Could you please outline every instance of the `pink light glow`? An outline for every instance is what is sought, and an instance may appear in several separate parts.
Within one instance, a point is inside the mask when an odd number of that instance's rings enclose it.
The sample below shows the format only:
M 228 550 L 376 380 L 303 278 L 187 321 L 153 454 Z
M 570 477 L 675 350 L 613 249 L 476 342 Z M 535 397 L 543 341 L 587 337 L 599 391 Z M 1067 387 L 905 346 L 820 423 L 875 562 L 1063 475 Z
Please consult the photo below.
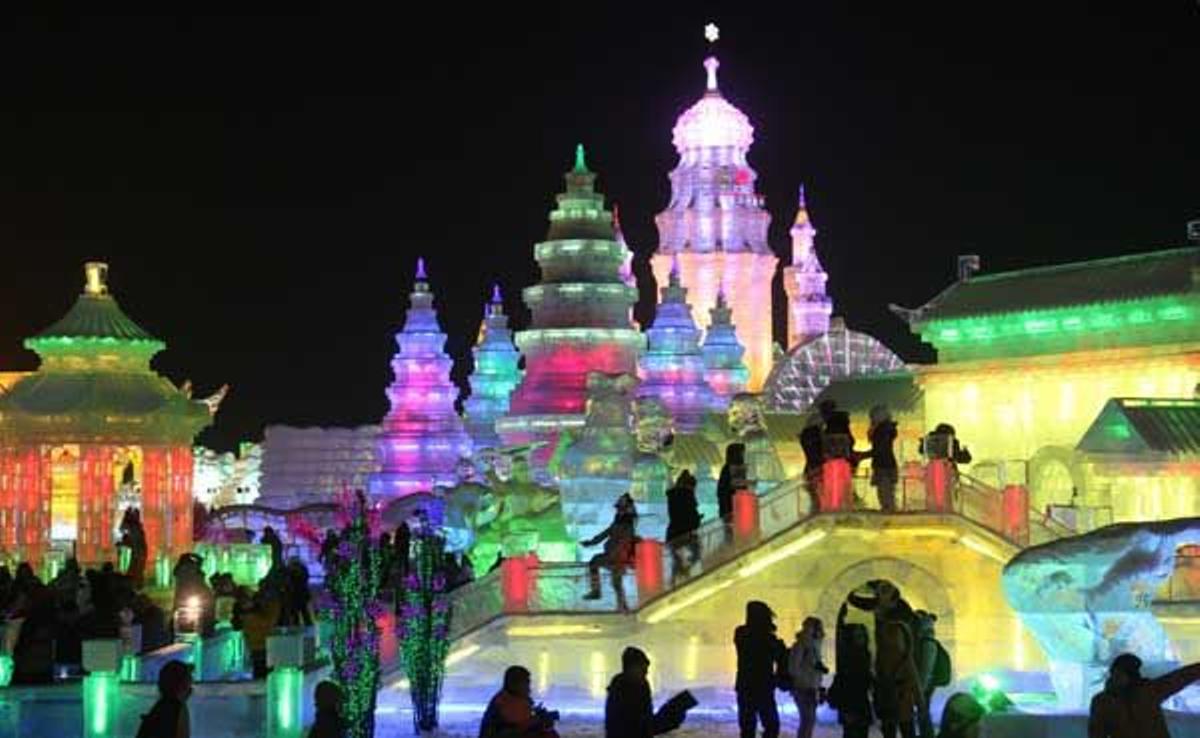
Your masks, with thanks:
M 753 143 L 753 128 L 745 114 L 723 98 L 718 89 L 716 73 L 720 62 L 714 57 L 704 60 L 707 73 L 707 93 L 679 117 L 673 132 L 674 143 L 680 154 L 689 149 L 729 146 L 745 150 Z

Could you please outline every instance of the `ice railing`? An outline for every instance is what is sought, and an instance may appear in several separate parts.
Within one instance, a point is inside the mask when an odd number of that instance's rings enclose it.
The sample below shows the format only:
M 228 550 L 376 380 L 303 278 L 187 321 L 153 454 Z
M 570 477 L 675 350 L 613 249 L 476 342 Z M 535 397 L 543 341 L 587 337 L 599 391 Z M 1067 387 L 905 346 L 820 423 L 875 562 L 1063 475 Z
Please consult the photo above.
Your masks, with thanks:
M 852 477 L 853 505 L 828 514 L 872 514 L 877 515 L 930 514 L 957 515 L 981 526 L 1019 547 L 1074 534 L 1072 529 L 1055 520 L 1030 519 L 1027 505 L 1006 511 L 1002 490 L 975 477 L 959 473 L 952 478 L 949 503 L 945 509 L 931 510 L 922 469 L 910 467 L 903 470 L 897 490 L 897 510 L 885 513 L 879 506 L 877 496 L 865 472 Z M 655 599 L 725 564 L 812 517 L 810 495 L 802 477 L 781 482 L 758 498 L 758 526 L 750 533 L 737 533 L 721 519 L 706 521 L 695 533 L 695 543 L 683 536 L 662 545 L 661 586 L 654 594 Z M 561 614 L 618 611 L 609 570 L 601 570 L 601 599 L 583 599 L 590 587 L 587 563 L 574 563 L 541 563 L 533 572 L 529 598 L 515 609 L 505 602 L 501 571 L 494 571 L 454 592 L 453 636 L 467 633 L 507 613 Z M 635 610 L 641 607 L 635 570 L 629 567 L 623 581 L 627 608 Z M 1028 522 L 1025 527 L 1006 524 L 1006 515 Z M 676 566 L 676 556 L 682 557 L 685 566 Z M 700 554 L 691 562 L 693 545 Z

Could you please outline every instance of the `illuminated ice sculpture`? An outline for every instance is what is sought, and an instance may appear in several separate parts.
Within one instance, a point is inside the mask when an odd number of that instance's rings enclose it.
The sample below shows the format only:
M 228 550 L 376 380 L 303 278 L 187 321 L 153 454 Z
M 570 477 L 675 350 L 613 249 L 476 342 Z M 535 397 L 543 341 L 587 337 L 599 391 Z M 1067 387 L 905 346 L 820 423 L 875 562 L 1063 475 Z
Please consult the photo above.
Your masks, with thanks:
M 732 312 L 725 300 L 723 292 L 718 292 L 715 304 L 710 311 L 710 320 L 701 349 L 706 371 L 705 377 L 713 392 L 715 409 L 725 409 L 733 396 L 746 390 L 750 373 L 743 359 L 745 350 L 739 341 L 732 320 Z
M 674 259 L 678 259 L 682 283 L 689 291 L 695 323 L 704 326 L 721 290 L 730 302 L 738 336 L 746 351 L 745 360 L 749 370 L 748 389 L 756 390 L 762 387 L 772 364 L 772 292 L 770 287 L 778 261 L 767 240 L 770 217 L 755 189 L 756 173 L 745 160 L 753 138 L 753 129 L 746 116 L 722 96 L 717 84 L 718 59 L 710 57 L 704 62 L 708 75 L 706 94 L 678 118 L 672 136 L 680 160 L 670 175 L 672 192 L 668 207 L 656 217 L 660 245 L 650 262 L 657 284 L 667 284 Z
M 801 185 L 797 214 L 790 232 L 792 240 L 792 265 L 783 269 L 783 285 L 788 298 L 788 348 L 794 348 L 829 331 L 832 302 L 826 292 L 827 276 L 816 253 L 814 240 L 817 231 L 811 224 L 807 208 L 804 189 Z
M 476 449 L 500 446 L 500 440 L 495 430 L 495 421 L 507 413 L 511 395 L 521 379 L 522 373 L 519 367 L 520 355 L 513 345 L 513 339 L 504 310 L 499 285 L 495 285 L 487 310 L 479 339 L 473 351 L 475 369 L 470 378 L 471 395 L 463 402 L 466 426 Z
M 680 283 L 678 271 L 673 269 L 669 276 L 668 284 L 660 290 L 661 296 L 653 323 L 646 333 L 649 347 L 639 360 L 638 372 L 641 383 L 637 392 L 638 397 L 648 397 L 658 399 L 671 415 L 676 429 L 685 432 L 697 430 L 716 403 L 712 391 L 705 378 L 705 363 L 700 351 L 700 331 L 696 328 L 687 299 L 687 291 Z
M 496 430 L 507 443 L 525 443 L 538 440 L 551 440 L 564 429 L 583 425 L 589 372 L 633 375 L 645 338 L 631 325 L 630 308 L 637 299 L 637 290 L 624 282 L 619 274 L 629 250 L 615 239 L 611 214 L 604 208 L 603 195 L 595 191 L 595 175 L 586 166 L 583 148 L 578 146 L 574 168 L 565 175 L 566 191 L 557 196 L 557 208 L 551 212 L 547 239 L 535 246 L 535 257 L 541 269 L 542 283 L 523 289 L 523 299 L 532 312 L 531 327 L 517 334 L 516 343 L 525 358 L 525 374 L 511 398 L 509 415 L 497 421 Z
M 1155 672 L 1177 660 L 1166 635 L 1150 607 L 1158 592 L 1173 572 L 1177 550 L 1182 546 L 1200 544 L 1200 518 L 1187 518 L 1163 522 L 1120 524 L 1027 549 L 1011 560 L 1004 569 L 1002 581 L 1006 598 L 1036 638 L 1051 663 L 1051 677 L 1062 708 L 1084 708 L 1092 695 L 1101 689 L 1109 662 L 1122 652 L 1133 652 L 1146 663 L 1148 672 Z
M 403 329 L 396 336 L 398 350 L 391 363 L 395 381 L 386 389 L 392 410 L 383 419 L 378 440 L 381 470 L 369 478 L 369 491 L 375 498 L 391 498 L 455 484 L 458 478 L 457 468 L 460 458 L 471 455 L 472 444 L 454 407 L 460 389 L 449 378 L 453 361 L 442 351 L 447 339 L 438 324 L 423 263 L 420 259 Z
M 205 400 L 192 399 L 190 383 L 178 388 L 151 368 L 150 360 L 167 346 L 128 318 L 108 290 L 106 263 L 86 263 L 84 290 L 64 318 L 24 343 L 41 358 L 41 368 L 16 382 L 0 396 L 0 549 L 36 565 L 54 542 L 73 542 L 74 555 L 81 563 L 95 564 L 115 558 L 114 528 L 121 515 L 119 490 L 128 475 L 140 507 L 151 566 L 160 555 L 174 557 L 192 548 L 193 438 L 210 423 L 224 395 L 224 390 Z

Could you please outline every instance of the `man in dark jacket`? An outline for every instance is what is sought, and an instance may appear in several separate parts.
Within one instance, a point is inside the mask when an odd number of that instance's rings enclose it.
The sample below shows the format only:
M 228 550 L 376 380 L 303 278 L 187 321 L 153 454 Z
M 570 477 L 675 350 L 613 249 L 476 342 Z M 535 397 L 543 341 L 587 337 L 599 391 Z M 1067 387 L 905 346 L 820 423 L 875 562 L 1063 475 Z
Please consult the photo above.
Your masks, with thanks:
M 738 717 L 741 738 L 755 738 L 758 722 L 762 724 L 764 738 L 777 738 L 781 729 L 774 693 L 786 671 L 787 649 L 782 640 L 777 637 L 773 611 L 762 601 L 749 601 L 746 606 L 746 618 L 744 624 L 736 628 L 734 638 L 737 655 L 737 670 L 735 688 L 737 697 Z
M 701 557 L 700 542 L 696 532 L 701 520 L 695 495 L 696 479 L 688 470 L 684 470 L 678 477 L 674 486 L 667 491 L 668 523 L 666 534 L 672 557 L 672 577 L 673 581 L 689 574 L 692 567 Z M 689 555 L 685 561 L 685 552 Z
M 1130 653 L 1120 654 L 1112 663 L 1104 690 L 1095 696 L 1091 702 L 1088 726 L 1088 738 L 1170 738 L 1161 705 L 1166 700 L 1200 679 L 1200 664 L 1192 664 L 1154 679 L 1149 679 L 1141 675 L 1141 659 Z
M 647 738 L 667 732 L 669 728 L 655 716 L 650 688 L 647 678 L 650 663 L 646 653 L 635 647 L 627 647 L 622 654 L 622 672 L 616 675 L 609 684 L 605 708 L 605 738 Z

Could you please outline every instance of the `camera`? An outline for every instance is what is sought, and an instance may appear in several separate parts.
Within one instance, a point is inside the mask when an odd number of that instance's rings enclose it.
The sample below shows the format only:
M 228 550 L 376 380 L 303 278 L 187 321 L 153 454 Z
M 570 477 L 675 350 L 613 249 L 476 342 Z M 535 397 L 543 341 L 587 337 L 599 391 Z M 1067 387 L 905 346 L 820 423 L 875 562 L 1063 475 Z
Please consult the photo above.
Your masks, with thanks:
M 540 721 L 544 723 L 553 723 L 560 720 L 560 712 L 556 710 L 547 710 L 544 706 L 539 704 L 534 709 L 535 717 Z

